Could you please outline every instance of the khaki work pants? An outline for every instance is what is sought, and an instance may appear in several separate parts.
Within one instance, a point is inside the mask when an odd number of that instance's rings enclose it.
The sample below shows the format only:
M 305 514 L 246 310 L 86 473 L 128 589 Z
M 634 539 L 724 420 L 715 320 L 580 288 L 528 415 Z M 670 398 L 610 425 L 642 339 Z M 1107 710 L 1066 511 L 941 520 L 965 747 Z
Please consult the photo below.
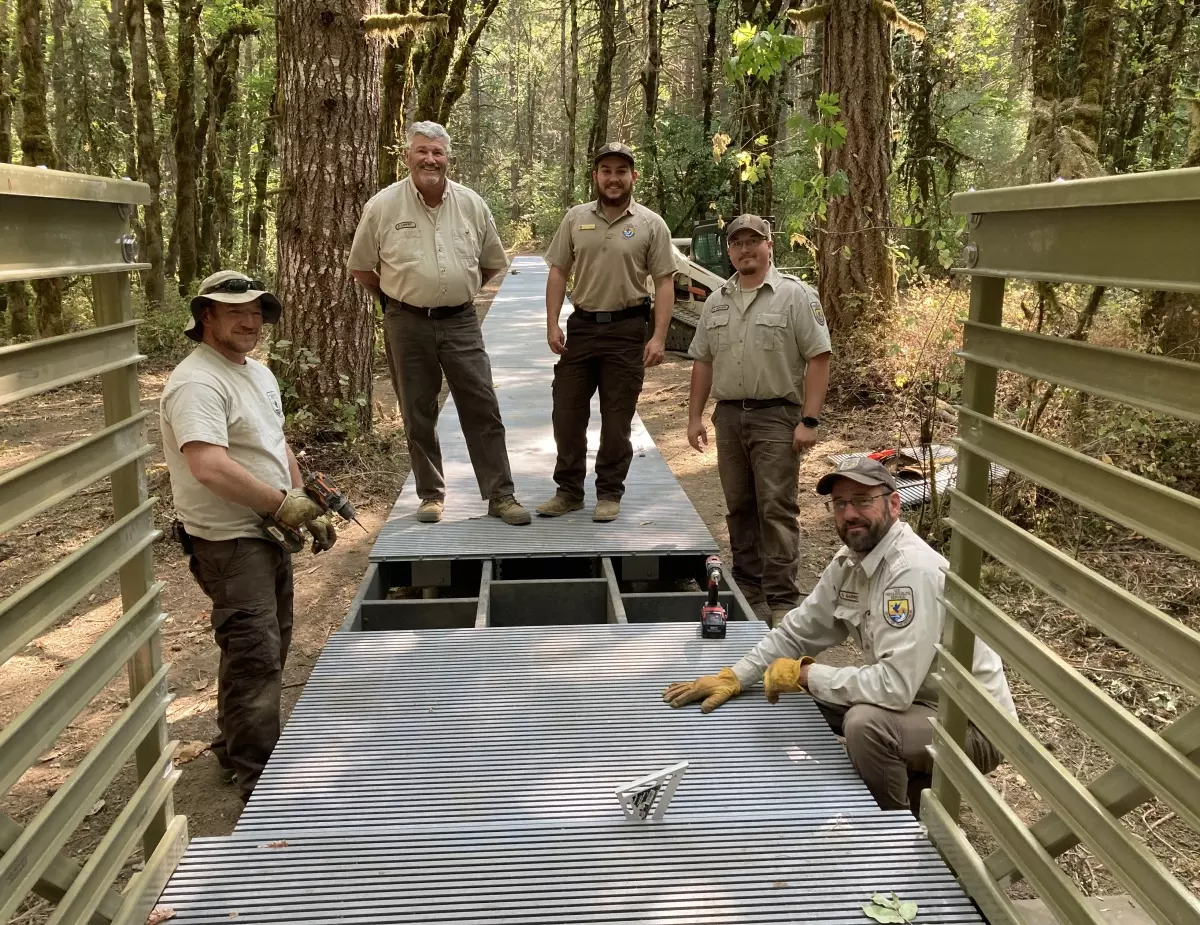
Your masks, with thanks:
M 580 319 L 576 311 L 567 320 L 565 350 L 554 367 L 552 423 L 558 455 L 554 475 L 559 494 L 574 500 L 583 500 L 586 474 L 588 428 L 591 398 L 599 391 L 601 423 L 600 442 L 596 459 L 596 499 L 620 501 L 624 493 L 626 477 L 632 461 L 631 425 L 644 379 L 643 353 L 647 334 L 647 317 L 634 317 L 603 324 Z
M 739 405 L 720 402 L 711 416 L 716 436 L 719 475 L 728 510 L 727 517 L 735 581 L 751 601 L 764 597 L 771 611 L 796 607 L 800 598 L 797 575 L 799 561 L 798 488 L 800 456 L 793 448 L 794 429 L 800 424 L 801 408 L 791 405 L 745 410 Z
M 847 751 L 852 764 L 882 810 L 911 810 L 914 815 L 919 815 L 920 793 L 931 785 L 932 761 L 927 748 L 934 740 L 930 719 L 938 715 L 935 708 L 922 704 L 914 704 L 904 712 L 891 711 L 871 704 L 859 704 L 849 707 L 814 700 L 833 732 L 845 738 Z M 1000 753 L 974 725 L 969 725 L 965 752 L 981 773 L 987 774 L 996 768 L 1002 759 Z
M 210 747 L 223 768 L 234 771 L 242 800 L 248 800 L 280 736 L 280 707 L 282 674 L 291 641 L 293 620 L 293 584 L 291 556 L 274 542 L 253 537 L 214 542 L 193 536 L 189 568 L 203 591 L 212 600 L 211 624 L 221 653 L 218 674 L 218 735 Z
M 399 398 L 412 470 L 418 496 L 421 500 L 443 500 L 445 495 L 442 456 L 437 431 L 439 396 L 444 375 L 455 405 L 482 499 L 491 500 L 515 493 L 507 451 L 505 432 L 494 387 L 489 357 L 485 350 L 478 318 L 472 309 L 438 321 L 390 304 L 385 313 L 385 343 L 393 385 Z

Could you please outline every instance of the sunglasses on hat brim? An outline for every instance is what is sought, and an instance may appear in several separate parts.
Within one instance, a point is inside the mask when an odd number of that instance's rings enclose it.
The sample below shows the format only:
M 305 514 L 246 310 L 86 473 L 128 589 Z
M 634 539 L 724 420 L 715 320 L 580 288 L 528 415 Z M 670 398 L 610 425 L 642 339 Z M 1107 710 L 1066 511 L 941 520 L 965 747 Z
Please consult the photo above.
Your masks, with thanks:
M 251 290 L 260 291 L 266 291 L 266 287 L 261 281 L 246 279 L 229 279 L 203 291 L 199 295 L 210 295 L 216 293 L 241 294 Z

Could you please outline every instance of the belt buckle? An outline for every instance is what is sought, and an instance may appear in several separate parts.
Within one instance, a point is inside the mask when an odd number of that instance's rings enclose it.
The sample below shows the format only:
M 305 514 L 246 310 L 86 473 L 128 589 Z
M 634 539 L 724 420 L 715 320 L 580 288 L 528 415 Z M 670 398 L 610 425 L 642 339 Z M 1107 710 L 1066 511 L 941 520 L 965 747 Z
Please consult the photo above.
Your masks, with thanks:
M 597 312 L 595 316 L 596 323 L 610 323 L 612 320 L 612 312 Z
M 744 399 L 741 401 L 742 409 L 744 411 L 756 410 L 751 403 L 755 400 L 751 399 Z
M 434 312 L 438 309 L 435 307 L 429 307 L 425 309 L 427 318 L 432 319 L 434 318 Z

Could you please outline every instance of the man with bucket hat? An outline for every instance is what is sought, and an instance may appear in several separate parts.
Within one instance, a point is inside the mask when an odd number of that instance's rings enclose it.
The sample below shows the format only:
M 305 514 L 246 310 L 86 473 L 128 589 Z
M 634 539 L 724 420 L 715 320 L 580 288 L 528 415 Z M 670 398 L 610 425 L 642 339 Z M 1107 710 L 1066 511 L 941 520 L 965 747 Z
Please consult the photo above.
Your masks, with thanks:
M 727 225 L 728 252 L 737 273 L 711 294 L 704 304 L 689 353 L 694 360 L 690 388 L 688 438 L 693 448 L 702 452 L 709 442 L 702 416 L 710 394 L 718 401 L 711 417 L 716 433 L 718 471 L 725 499 L 735 581 L 756 608 L 765 605 L 773 625 L 800 600 L 797 576 L 800 554 L 797 493 L 801 457 L 818 439 L 819 418 L 827 387 L 831 353 L 830 337 L 816 292 L 796 277 L 781 273 L 772 264 L 772 235 L 766 219 L 746 213 Z
M 292 635 L 293 578 L 290 554 L 266 535 L 261 526 L 266 514 L 293 528 L 306 527 L 312 536 L 314 553 L 331 547 L 337 538 L 329 516 L 305 494 L 300 468 L 284 436 L 281 390 L 269 368 L 248 356 L 258 345 L 263 323 L 277 324 L 282 311 L 279 300 L 260 282 L 235 271 L 222 270 L 203 280 L 184 333 L 199 345 L 170 373 L 160 402 L 161 428 L 177 518 L 176 533 L 189 557 L 189 569 L 212 603 L 211 623 L 221 654 L 218 676 L 218 735 L 211 748 L 224 769 L 235 777 L 243 800 L 248 799 L 278 739 L 282 671 Z
M 834 732 L 843 737 L 850 760 L 880 807 L 886 810 L 911 809 L 916 815 L 921 790 L 927 788 L 933 762 L 926 749 L 932 742 L 931 718 L 937 714 L 936 646 L 941 640 L 944 617 L 942 598 L 946 560 L 923 541 L 900 518 L 900 498 L 894 478 L 878 461 L 864 457 L 847 459 L 817 482 L 844 545 L 835 555 L 811 593 L 743 659 L 715 675 L 669 686 L 662 698 L 675 708 L 700 700 L 705 714 L 762 680 L 766 699 L 774 705 L 782 693 L 808 693 Z M 1005 711 L 1017 715 L 999 655 L 977 638 L 973 663 L 973 675 Z M 974 764 L 985 774 L 999 765 L 1001 754 L 973 724 L 968 730 L 966 750 Z M 815 656 L 851 636 L 862 655 L 862 665 L 839 667 L 814 663 Z
M 675 259 L 668 226 L 660 216 L 632 199 L 637 175 L 633 151 L 622 143 L 603 145 L 592 158 L 597 199 L 568 209 L 545 256 L 550 268 L 546 289 L 547 339 L 550 350 L 560 357 L 554 368 L 552 421 L 557 453 L 554 475 L 556 494 L 536 509 L 540 516 L 557 517 L 583 508 L 587 453 L 587 433 L 592 395 L 599 391 L 601 430 L 596 462 L 596 504 L 592 519 L 601 523 L 618 518 L 626 477 L 633 458 L 631 427 L 646 368 L 661 363 L 674 301 Z M 559 320 L 569 277 L 575 276 L 571 297 L 574 310 L 563 333 Z M 647 323 L 651 321 L 651 300 L 646 291 L 647 278 L 654 280 L 653 329 L 647 340 Z

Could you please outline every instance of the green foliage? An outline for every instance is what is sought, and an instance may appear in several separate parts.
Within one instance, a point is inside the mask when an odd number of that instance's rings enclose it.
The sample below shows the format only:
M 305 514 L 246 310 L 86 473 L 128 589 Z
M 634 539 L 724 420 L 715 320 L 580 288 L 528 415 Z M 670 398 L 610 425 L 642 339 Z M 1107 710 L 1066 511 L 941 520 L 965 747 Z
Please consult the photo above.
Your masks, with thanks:
M 268 350 L 268 356 L 273 371 L 280 385 L 286 425 L 301 426 L 315 420 L 315 415 L 302 403 L 296 384 L 300 377 L 309 371 L 320 366 L 320 361 L 314 352 L 305 347 L 294 349 L 292 342 L 286 339 L 277 339 L 272 342 Z
M 865 915 L 877 922 L 884 923 L 906 923 L 914 921 L 918 911 L 918 904 L 910 901 L 902 901 L 894 891 L 890 898 L 879 893 L 873 894 L 871 903 L 861 906 Z
M 725 75 L 732 84 L 752 78 L 765 82 L 781 72 L 786 65 L 804 52 L 803 40 L 798 36 L 786 34 L 780 27 L 773 24 L 760 28 L 748 22 L 744 22 L 735 29 L 731 38 L 735 53 L 725 61 Z
M 820 168 L 824 150 L 836 150 L 844 144 L 847 136 L 847 128 L 839 118 L 841 112 L 838 93 L 822 93 L 815 102 L 818 118 L 814 123 L 798 112 L 788 119 L 788 129 L 802 135 L 804 147 L 813 153 L 816 169 L 810 175 L 793 181 L 791 188 L 792 193 L 800 202 L 800 212 L 805 222 L 814 223 L 825 219 L 830 199 L 848 194 L 850 185 L 848 175 L 840 169 L 827 176 Z

